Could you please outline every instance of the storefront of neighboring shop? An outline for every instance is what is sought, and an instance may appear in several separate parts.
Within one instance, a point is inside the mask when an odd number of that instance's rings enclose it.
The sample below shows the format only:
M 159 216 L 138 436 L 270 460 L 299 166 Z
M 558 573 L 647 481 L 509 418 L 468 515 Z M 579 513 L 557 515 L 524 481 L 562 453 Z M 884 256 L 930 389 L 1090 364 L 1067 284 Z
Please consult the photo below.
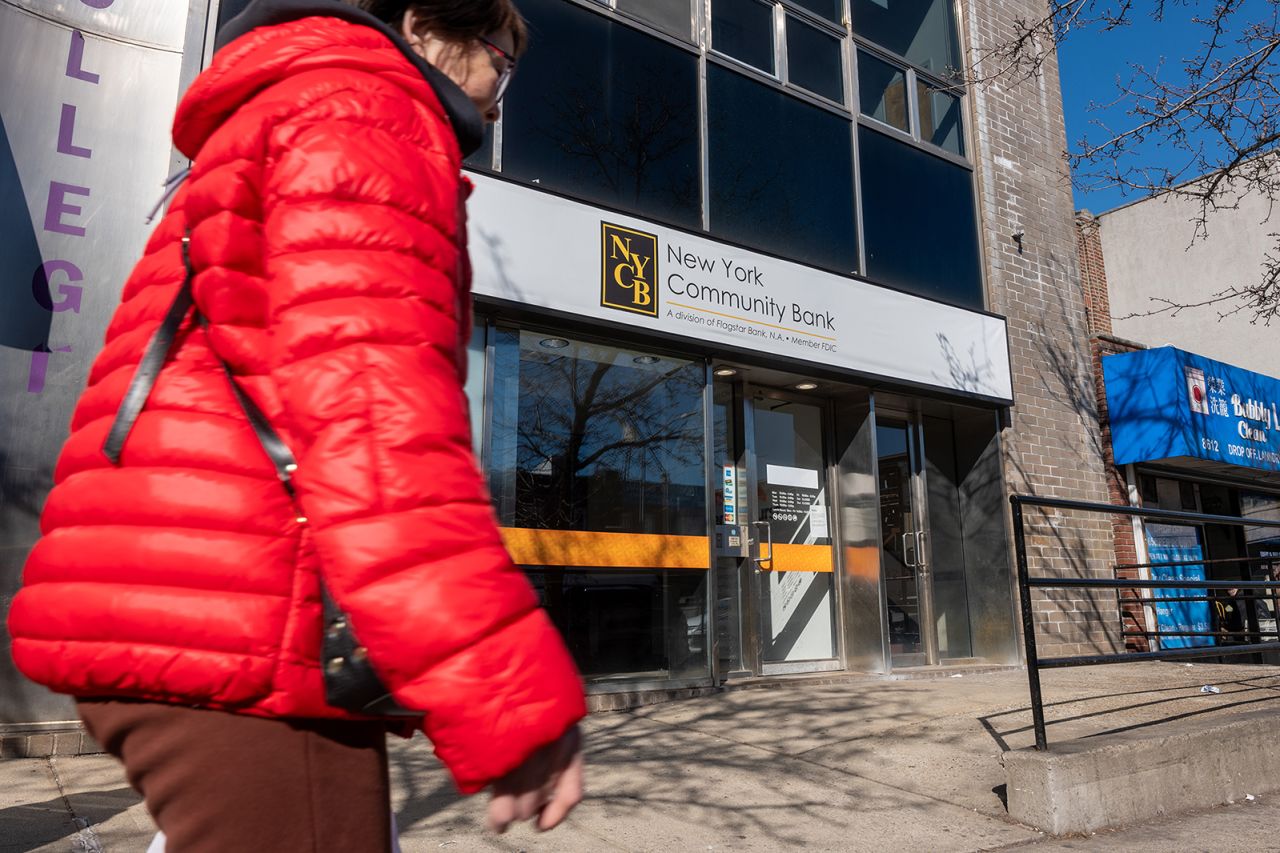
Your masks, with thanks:
M 1171 347 L 1108 355 L 1102 361 L 1116 465 L 1123 469 L 1133 505 L 1280 522 L 1280 380 Z M 1138 563 L 1171 564 L 1143 570 L 1142 577 L 1223 580 L 1267 580 L 1280 578 L 1280 532 L 1271 527 L 1134 521 Z M 1256 641 L 1258 633 L 1276 630 L 1276 603 L 1273 597 L 1218 590 L 1210 602 L 1161 602 L 1160 598 L 1178 598 L 1178 590 L 1157 591 L 1144 619 L 1155 631 L 1192 631 L 1192 636 L 1153 638 L 1168 649 Z

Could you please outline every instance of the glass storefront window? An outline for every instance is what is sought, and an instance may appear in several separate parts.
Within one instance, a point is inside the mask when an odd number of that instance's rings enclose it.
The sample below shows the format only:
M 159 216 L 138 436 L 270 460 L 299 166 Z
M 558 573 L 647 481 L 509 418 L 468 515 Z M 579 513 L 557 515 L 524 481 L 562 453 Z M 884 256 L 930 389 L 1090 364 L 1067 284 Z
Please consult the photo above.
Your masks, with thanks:
M 830 21 L 837 24 L 841 23 L 842 0 L 791 0 L 794 4 Z
M 613 677 L 660 679 L 694 678 L 707 676 L 706 571 L 667 571 L 659 572 L 558 569 L 550 571 L 532 570 L 526 572 L 585 677 L 596 680 Z
M 617 0 L 617 9 L 646 22 L 663 31 L 687 41 L 690 37 L 692 26 L 692 14 L 689 0 Z
M 855 33 L 901 56 L 921 68 L 942 76 L 949 76 L 962 67 L 951 0 L 852 0 L 853 28 Z
M 585 674 L 664 677 L 707 674 L 706 585 L 709 555 L 703 409 L 704 368 L 703 364 L 543 333 L 498 329 L 493 332 L 493 381 L 489 470 L 492 495 L 509 549 L 529 573 Z
M 839 272 L 853 272 L 858 264 L 852 171 L 852 143 L 849 119 L 811 105 L 729 69 L 711 63 L 708 68 L 710 218 L 711 234 Z
M 695 54 L 564 0 L 522 0 L 519 7 L 529 22 L 533 49 L 526 54 L 504 100 L 502 172 L 508 177 L 590 201 L 637 212 L 689 228 L 701 227 L 699 124 L 697 61 Z
M 909 106 L 907 102 L 906 76 L 904 71 L 864 51 L 858 53 L 858 72 L 860 111 L 866 115 L 905 132 L 910 132 Z
M 486 123 L 483 143 L 480 148 L 465 159 L 464 165 L 469 168 L 488 171 L 493 168 L 493 159 L 495 135 L 494 125 Z
M 775 71 L 773 51 L 774 30 L 772 5 L 763 3 L 758 0 L 715 0 L 712 9 L 712 46 L 716 51 L 771 74 Z
M 482 458 L 484 411 L 485 366 L 485 326 L 481 321 L 474 325 L 472 335 L 468 343 L 466 358 L 467 373 L 464 391 L 468 402 L 469 410 L 472 446 L 478 460 Z
M 984 304 L 976 213 L 974 203 L 971 171 L 864 126 L 859 128 L 861 181 L 867 274 L 874 280 L 955 305 L 981 310 Z
M 922 139 L 948 151 L 961 156 L 965 154 L 962 130 L 960 99 L 946 90 L 918 78 L 917 85 Z
M 805 23 L 793 16 L 788 16 L 786 24 L 786 34 L 789 82 L 795 85 L 840 104 L 844 103 L 844 76 L 840 40 L 818 28 Z

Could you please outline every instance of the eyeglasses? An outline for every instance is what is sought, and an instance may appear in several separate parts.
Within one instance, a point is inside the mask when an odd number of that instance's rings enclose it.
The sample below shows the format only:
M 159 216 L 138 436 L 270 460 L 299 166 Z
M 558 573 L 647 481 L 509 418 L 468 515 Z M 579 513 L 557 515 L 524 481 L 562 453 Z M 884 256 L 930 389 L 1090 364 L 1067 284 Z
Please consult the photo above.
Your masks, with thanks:
M 479 41 L 495 55 L 503 60 L 505 64 L 498 76 L 495 101 L 501 101 L 513 75 L 517 64 L 515 57 L 486 37 L 480 36 Z

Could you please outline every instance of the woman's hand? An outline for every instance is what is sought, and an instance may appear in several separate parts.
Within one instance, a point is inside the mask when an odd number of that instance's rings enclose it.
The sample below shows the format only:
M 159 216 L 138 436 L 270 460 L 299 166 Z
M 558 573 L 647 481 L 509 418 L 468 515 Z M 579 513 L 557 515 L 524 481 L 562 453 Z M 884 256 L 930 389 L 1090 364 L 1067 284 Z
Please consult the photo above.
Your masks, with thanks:
M 488 811 L 488 828 L 497 833 L 505 832 L 510 824 L 538 817 L 537 826 L 541 832 L 556 827 L 583 798 L 583 761 L 580 730 L 575 725 L 553 743 L 537 751 L 521 765 L 494 783 Z

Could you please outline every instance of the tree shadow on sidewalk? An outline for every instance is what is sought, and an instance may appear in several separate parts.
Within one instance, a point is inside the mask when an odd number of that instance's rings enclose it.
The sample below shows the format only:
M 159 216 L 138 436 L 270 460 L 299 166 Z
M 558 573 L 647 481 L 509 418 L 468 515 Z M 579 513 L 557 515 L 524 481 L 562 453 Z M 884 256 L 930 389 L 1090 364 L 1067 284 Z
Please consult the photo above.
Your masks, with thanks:
M 1045 703 L 1047 731 L 1052 735 L 1054 726 L 1085 721 L 1095 721 L 1100 728 L 1096 731 L 1071 737 L 1094 737 L 1153 727 L 1173 721 L 1211 714 L 1227 714 L 1259 703 L 1280 702 L 1280 692 L 1273 672 L 1254 676 L 1214 682 L 1224 690 L 1209 707 L 1199 707 L 1192 710 L 1182 710 L 1193 703 L 1199 705 L 1209 700 L 1200 690 L 1203 680 L 1163 687 L 1151 687 L 1117 693 L 1079 696 Z M 996 723 L 997 719 L 1031 715 L 1031 706 L 1027 705 L 978 717 L 980 723 L 1002 751 L 1009 751 L 1008 737 L 1032 731 L 1033 725 L 1029 723 L 1006 728 Z M 1158 694 L 1171 694 L 1125 704 L 1090 708 L 1088 704 L 1121 698 L 1145 698 Z M 1076 706 L 1078 713 L 1052 718 L 1048 712 L 1065 706 Z M 1125 715 L 1134 713 L 1151 714 L 1149 718 L 1136 721 L 1125 720 Z
M 141 798 L 128 786 L 114 789 L 84 792 L 33 803 L 21 803 L 0 810 L 0 853 L 26 853 L 74 836 L 86 828 L 103 823 L 141 802 Z

